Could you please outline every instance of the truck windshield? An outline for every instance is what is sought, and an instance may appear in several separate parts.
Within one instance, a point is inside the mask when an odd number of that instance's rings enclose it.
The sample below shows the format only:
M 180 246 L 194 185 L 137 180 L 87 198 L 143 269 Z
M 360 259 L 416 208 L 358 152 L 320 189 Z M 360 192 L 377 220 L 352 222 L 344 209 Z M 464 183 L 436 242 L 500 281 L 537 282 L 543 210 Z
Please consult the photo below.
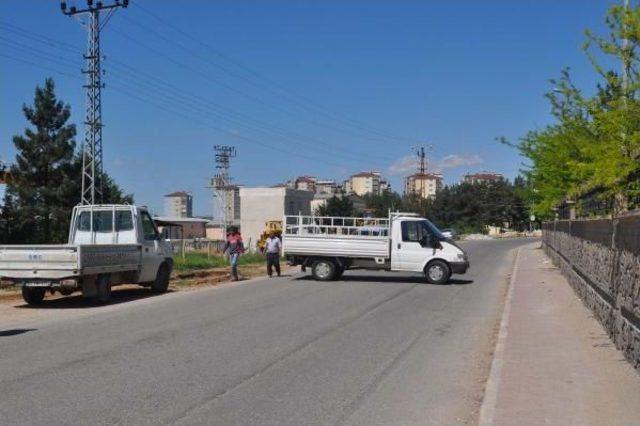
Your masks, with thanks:
M 434 225 L 428 220 L 424 219 L 426 220 L 420 222 L 429 230 L 430 233 L 440 240 L 445 240 L 447 239 L 438 228 Z

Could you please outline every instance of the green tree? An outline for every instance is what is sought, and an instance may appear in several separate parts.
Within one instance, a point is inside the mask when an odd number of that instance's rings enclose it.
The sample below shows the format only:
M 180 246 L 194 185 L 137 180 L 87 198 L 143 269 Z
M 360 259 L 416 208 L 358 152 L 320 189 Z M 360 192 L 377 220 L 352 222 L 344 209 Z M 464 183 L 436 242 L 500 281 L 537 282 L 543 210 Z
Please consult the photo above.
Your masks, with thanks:
M 329 198 L 325 204 L 318 207 L 315 214 L 319 216 L 354 217 L 356 213 L 353 203 L 347 196 L 338 197 L 334 195 L 333 197 Z
M 515 146 L 529 162 L 523 171 L 531 187 L 529 193 L 535 212 L 538 216 L 550 216 L 554 207 L 568 199 L 579 200 L 587 195 L 595 194 L 602 199 L 615 199 L 616 210 L 629 209 L 629 200 L 637 199 L 640 194 L 640 103 L 637 98 L 640 87 L 640 71 L 638 53 L 640 46 L 640 8 L 626 8 L 616 5 L 609 10 L 606 20 L 610 35 L 602 37 L 587 30 L 584 48 L 599 78 L 594 95 L 587 96 L 572 82 L 568 71 L 564 69 L 559 80 L 550 80 L 554 88 L 547 95 L 556 122 L 544 128 L 527 133 Z M 604 67 L 601 63 L 622 63 L 625 72 L 621 73 Z
M 441 228 L 454 228 L 460 233 L 484 232 L 487 225 L 502 227 L 506 225 L 513 229 L 520 230 L 526 229 L 528 224 L 528 209 L 522 195 L 522 187 L 526 183 L 520 178 L 517 185 L 511 183 L 507 180 L 472 184 L 464 183 L 446 186 L 436 194 L 435 198 L 426 200 L 423 204 L 424 213 L 417 212 L 432 220 Z
M 71 208 L 80 202 L 81 156 L 75 152 L 75 143 L 76 127 L 68 122 L 70 117 L 70 107 L 56 98 L 53 79 L 47 79 L 43 87 L 36 87 L 33 106 L 23 105 L 23 113 L 31 126 L 26 128 L 23 135 L 13 136 L 13 142 L 17 151 L 15 163 L 10 168 L 10 178 L 7 185 L 2 213 L 3 239 L 11 243 L 57 243 L 66 241 Z M 105 202 L 132 202 L 132 196 L 125 196 L 112 179 L 105 175 L 104 184 Z
M 55 98 L 53 79 L 46 79 L 44 87 L 36 87 L 33 106 L 23 105 L 23 113 L 32 126 L 26 128 L 23 136 L 13 136 L 13 142 L 17 151 L 15 164 L 10 168 L 10 179 L 7 185 L 3 214 L 11 230 L 7 238 L 12 242 L 49 242 L 62 240 L 66 230 L 64 223 L 69 211 L 62 208 L 60 201 L 66 184 L 66 171 L 73 158 L 75 143 L 73 139 L 76 133 L 75 125 L 67 123 L 70 116 L 70 107 Z
M 403 204 L 402 197 L 394 191 L 385 191 L 380 194 L 365 194 L 363 197 L 364 202 L 367 209 L 372 212 L 373 216 L 378 217 L 387 217 L 389 210 L 395 211 L 403 208 Z

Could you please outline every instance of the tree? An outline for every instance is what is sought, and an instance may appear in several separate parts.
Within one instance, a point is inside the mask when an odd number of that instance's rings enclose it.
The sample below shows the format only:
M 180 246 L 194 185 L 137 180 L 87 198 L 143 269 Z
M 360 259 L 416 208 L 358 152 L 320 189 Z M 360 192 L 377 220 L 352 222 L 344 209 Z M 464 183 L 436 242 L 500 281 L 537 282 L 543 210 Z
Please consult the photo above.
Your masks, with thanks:
M 513 144 L 530 162 L 523 171 L 531 187 L 530 194 L 536 215 L 549 217 L 553 208 L 568 199 L 579 200 L 587 195 L 616 200 L 615 210 L 624 210 L 630 207 L 629 200 L 638 199 L 640 192 L 640 102 L 637 98 L 640 87 L 640 61 L 637 54 L 640 44 L 640 8 L 627 8 L 616 5 L 609 10 L 605 21 L 610 31 L 606 38 L 587 31 L 584 49 L 600 79 L 593 96 L 586 96 L 571 80 L 569 70 L 564 70 L 559 80 L 551 80 L 554 89 L 547 93 L 555 123 L 542 129 L 529 132 L 517 143 Z M 623 72 L 608 70 L 600 63 L 601 57 L 607 57 L 606 63 L 623 63 Z
M 73 138 L 76 134 L 75 125 L 66 123 L 70 116 L 70 107 L 55 98 L 53 79 L 46 79 L 44 87 L 36 87 L 34 106 L 23 105 L 23 113 L 32 126 L 25 129 L 24 136 L 13 136 L 13 142 L 17 151 L 16 162 L 10 169 L 11 178 L 7 185 L 3 214 L 12 231 L 8 237 L 11 242 L 46 242 L 62 240 L 66 230 L 63 226 L 65 217 L 69 215 L 69 210 L 63 210 L 60 201 L 65 186 L 66 170 L 73 158 L 75 145 Z
M 365 194 L 363 198 L 365 203 L 366 208 L 372 212 L 373 216 L 380 217 L 387 217 L 389 210 L 395 211 L 403 208 L 403 202 L 401 196 L 395 192 L 391 191 L 385 191 L 380 194 Z
M 338 197 L 334 195 L 334 196 L 328 199 L 326 204 L 319 206 L 315 213 L 316 215 L 321 216 L 350 217 L 355 216 L 356 212 L 352 201 L 346 196 Z
M 488 182 L 471 184 L 464 183 L 447 186 L 437 193 L 435 198 L 428 199 L 420 207 L 425 210 L 423 214 L 441 228 L 447 228 L 451 227 L 462 233 L 475 232 L 484 232 L 488 225 L 502 227 L 506 225 L 517 230 L 525 230 L 528 223 L 528 211 L 525 201 L 520 194 L 522 190 L 521 186 L 525 184 L 523 180 L 519 178 L 517 186 L 507 181 Z
M 53 79 L 47 79 L 43 87 L 36 87 L 33 106 L 23 105 L 23 112 L 31 126 L 26 128 L 23 135 L 17 135 L 12 138 L 17 152 L 15 163 L 10 169 L 2 214 L 2 223 L 4 227 L 3 238 L 8 243 L 54 243 L 66 241 L 71 208 L 80 202 L 81 156 L 75 152 L 75 143 L 76 127 L 68 122 L 70 117 L 70 107 L 56 98 Z M 131 196 L 123 196 L 122 192 L 112 179 L 104 175 L 105 202 L 133 202 Z

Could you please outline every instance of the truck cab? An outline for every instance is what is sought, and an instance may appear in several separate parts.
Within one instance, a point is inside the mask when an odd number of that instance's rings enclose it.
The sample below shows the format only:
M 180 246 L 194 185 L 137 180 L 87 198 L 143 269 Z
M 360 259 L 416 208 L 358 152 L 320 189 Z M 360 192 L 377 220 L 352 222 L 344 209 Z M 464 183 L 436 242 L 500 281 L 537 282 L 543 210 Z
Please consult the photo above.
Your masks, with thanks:
M 146 208 L 129 205 L 89 205 L 85 206 L 76 206 L 73 211 L 69 235 L 69 245 L 140 245 L 140 263 L 136 282 L 150 282 L 155 279 L 159 266 L 172 257 L 173 251 L 171 244 L 162 238 L 151 216 Z
M 405 217 L 396 217 L 392 222 L 391 255 L 391 270 L 396 271 L 424 272 L 428 280 L 432 282 L 446 281 L 451 274 L 464 274 L 470 265 L 466 254 L 463 249 L 441 233 L 439 229 L 428 220 L 420 217 Z

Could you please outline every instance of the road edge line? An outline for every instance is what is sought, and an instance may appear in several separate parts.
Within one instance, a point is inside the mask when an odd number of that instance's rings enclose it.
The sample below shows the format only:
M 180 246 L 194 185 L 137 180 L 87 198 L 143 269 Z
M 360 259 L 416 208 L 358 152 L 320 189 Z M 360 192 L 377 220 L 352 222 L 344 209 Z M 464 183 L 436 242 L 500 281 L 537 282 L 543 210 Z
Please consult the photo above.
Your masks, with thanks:
M 519 261 L 521 250 L 520 246 L 516 253 L 508 290 L 505 300 L 505 304 L 500 323 L 499 332 L 495 346 L 493 359 L 491 365 L 489 377 L 487 382 L 479 416 L 478 424 L 482 426 L 492 425 L 494 421 L 495 410 L 497 402 L 498 391 L 502 367 L 503 367 L 505 350 L 508 333 L 508 326 L 514 289 L 519 267 Z

